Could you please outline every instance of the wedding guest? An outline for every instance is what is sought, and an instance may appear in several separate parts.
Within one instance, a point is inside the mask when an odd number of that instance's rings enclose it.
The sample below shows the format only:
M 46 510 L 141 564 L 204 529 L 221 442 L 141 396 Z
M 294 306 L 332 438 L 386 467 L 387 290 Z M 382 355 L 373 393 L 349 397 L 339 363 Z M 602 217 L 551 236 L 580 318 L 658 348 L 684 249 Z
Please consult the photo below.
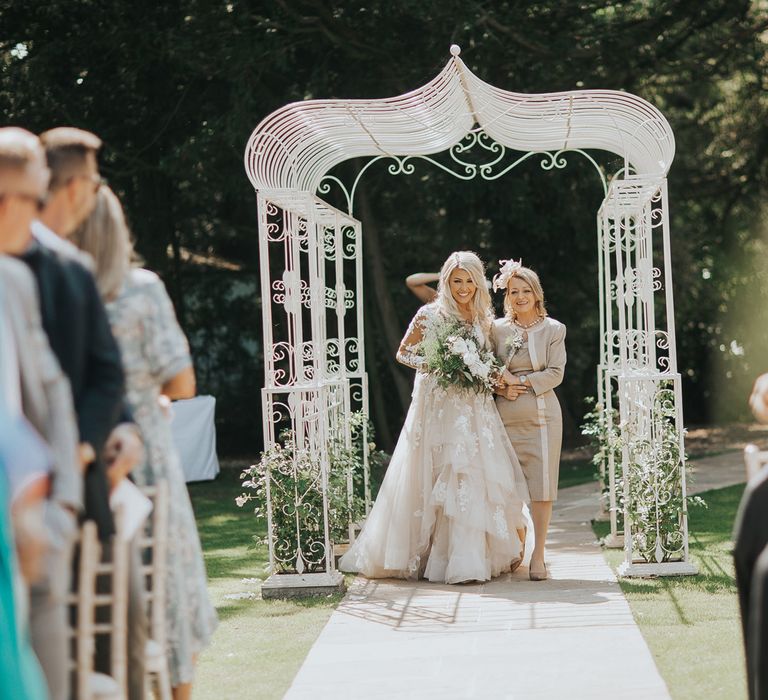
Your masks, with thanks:
M 51 175 L 46 203 L 32 229 L 34 240 L 22 257 L 36 273 L 41 291 L 44 324 L 64 370 L 71 382 L 79 426 L 85 476 L 85 515 L 96 522 L 105 557 L 109 558 L 114 527 L 108 494 L 142 459 L 143 447 L 137 426 L 129 418 L 125 403 L 124 380 L 120 355 L 91 271 L 92 262 L 65 239 L 92 211 L 102 181 L 98 170 L 97 155 L 102 143 L 93 133 L 70 127 L 58 127 L 41 134 Z M 129 557 L 128 646 L 128 695 L 131 700 L 141 700 L 144 696 L 145 647 L 148 622 L 143 601 L 144 587 L 140 574 L 139 549 L 132 547 Z M 110 669 L 110 639 L 100 634 L 96 640 L 95 668 L 107 674 Z
M 48 172 L 39 138 L 23 129 L 0 128 L 0 280 L 4 293 L 4 327 L 2 336 L 5 353 L 14 352 L 18 374 L 14 377 L 2 376 L 3 400 L 16 403 L 16 410 L 22 411 L 53 449 L 51 455 L 53 478 L 44 513 L 48 548 L 44 570 L 31 589 L 30 620 L 33 644 L 42 665 L 53 698 L 65 698 L 68 684 L 68 660 L 66 602 L 73 544 L 77 528 L 76 515 L 82 505 L 82 480 L 77 452 L 77 435 L 69 386 L 51 350 L 41 324 L 35 281 L 25 265 L 6 256 L 22 253 L 29 243 L 31 222 L 37 214 L 48 184 Z M 28 461 L 19 468 L 29 469 Z
M 749 696 L 753 700 L 768 697 L 768 616 L 765 581 L 768 574 L 768 470 L 764 469 L 748 483 L 742 498 L 735 523 L 733 552 L 745 650 Z
M 764 469 L 749 481 L 742 497 L 735 524 L 733 552 L 747 667 L 747 682 L 750 700 L 768 697 L 768 470 Z M 748 403 L 757 421 L 768 423 L 768 374 L 761 374 L 755 381 Z
M 753 414 L 758 421 L 762 423 L 768 423 L 768 373 L 757 376 L 749 400 L 749 404 Z
M 517 261 L 500 261 L 501 269 L 494 279 L 494 289 L 505 289 L 504 317 L 494 322 L 496 355 L 505 363 L 506 369 L 514 376 L 513 381 L 497 399 L 497 406 L 508 435 L 523 468 L 531 499 L 531 516 L 534 528 L 534 549 L 530 558 L 529 579 L 536 581 L 545 580 L 548 576 L 545 560 L 545 544 L 554 501 L 557 497 L 562 433 L 562 417 L 560 405 L 553 389 L 562 383 L 566 359 L 565 341 L 566 327 L 547 315 L 543 290 L 537 274 Z
M 27 638 L 23 612 L 20 609 L 16 594 L 16 584 L 19 574 L 15 567 L 14 536 L 11 530 L 10 503 L 4 460 L 0 449 L 0 698 L 22 698 L 26 700 L 44 700 L 48 697 L 45 679 Z M 0 434 L 7 423 L 0 422 Z M 0 415 L 2 415 L 2 405 L 0 405 Z M 0 435 L 0 445 L 4 436 Z
M 163 399 L 192 398 L 195 393 L 195 378 L 187 341 L 177 321 L 172 304 L 160 279 L 150 271 L 132 267 L 133 250 L 121 203 L 108 187 L 101 187 L 93 213 L 70 239 L 94 258 L 97 283 L 105 301 L 112 329 L 120 347 L 126 376 L 128 401 L 147 448 L 147 459 L 133 474 L 138 486 L 150 486 L 162 479 L 167 480 L 170 493 L 168 569 L 166 598 L 169 661 L 174 698 L 180 700 L 190 698 L 196 657 L 209 644 L 217 623 L 216 613 L 208 597 L 206 572 L 195 520 L 184 477 L 163 407 Z
M 439 273 L 427 273 L 421 272 L 409 275 L 406 279 L 406 285 L 409 289 L 416 296 L 425 304 L 432 302 L 437 298 L 437 293 L 436 289 L 430 286 L 430 283 L 434 283 L 439 281 L 440 277 Z

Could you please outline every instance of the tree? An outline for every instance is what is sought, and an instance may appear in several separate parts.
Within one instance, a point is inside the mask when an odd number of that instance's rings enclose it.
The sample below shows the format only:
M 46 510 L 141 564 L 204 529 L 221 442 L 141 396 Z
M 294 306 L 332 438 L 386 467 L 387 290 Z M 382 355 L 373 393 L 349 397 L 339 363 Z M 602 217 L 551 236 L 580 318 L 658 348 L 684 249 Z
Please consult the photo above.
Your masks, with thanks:
M 93 130 L 106 140 L 103 169 L 124 201 L 143 257 L 168 283 L 201 373 L 201 389 L 219 396 L 219 433 L 226 450 L 258 450 L 260 369 L 255 198 L 242 170 L 242 150 L 257 121 L 286 102 L 320 97 L 380 97 L 401 93 L 426 82 L 444 65 L 450 43 L 459 43 L 468 66 L 490 83 L 523 93 L 601 87 L 628 90 L 659 106 L 672 124 L 677 140 L 677 155 L 670 174 L 670 184 L 679 364 L 685 376 L 685 407 L 689 423 L 745 416 L 745 393 L 752 376 L 766 368 L 766 273 L 758 263 L 766 248 L 761 200 L 765 192 L 767 135 L 765 10 L 757 3 L 729 0 L 596 2 L 507 2 L 415 0 L 327 3 L 317 0 L 227 1 L 179 0 L 150 5 L 100 0 L 0 2 L 0 102 L 7 121 L 38 131 L 65 122 Z M 368 367 L 380 390 L 376 420 L 382 435 L 396 435 L 403 413 L 403 390 L 409 375 L 390 361 L 394 329 L 404 329 L 417 305 L 401 283 L 408 272 L 436 267 L 453 248 L 476 248 L 487 260 L 520 255 L 541 273 L 553 315 L 569 325 L 569 365 L 562 398 L 576 425 L 583 395 L 594 392 L 597 327 L 594 213 L 602 193 L 588 166 L 573 159 L 564 173 L 544 173 L 533 161 L 498 183 L 459 183 L 420 168 L 417 184 L 372 170 L 362 186 L 367 203 L 363 230 L 378 233 L 382 254 L 366 268 L 371 329 Z M 340 168 L 350 175 L 355 163 Z

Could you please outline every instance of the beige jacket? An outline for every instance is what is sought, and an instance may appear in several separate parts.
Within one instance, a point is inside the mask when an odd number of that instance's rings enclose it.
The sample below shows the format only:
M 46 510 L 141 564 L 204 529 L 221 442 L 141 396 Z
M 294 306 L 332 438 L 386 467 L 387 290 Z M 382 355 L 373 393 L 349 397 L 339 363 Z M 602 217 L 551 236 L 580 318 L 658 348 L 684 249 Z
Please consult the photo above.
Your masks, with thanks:
M 565 344 L 566 328 L 564 324 L 550 317 L 546 317 L 543 322 L 528 333 L 528 347 L 534 370 L 526 375 L 536 396 L 540 396 L 552 390 L 562 383 L 567 358 Z M 503 347 L 506 337 L 511 331 L 510 321 L 504 318 L 495 320 L 494 327 L 497 349 Z
M 9 342 L 18 367 L 18 386 L 2 387 L 5 397 L 20 399 L 20 407 L 26 418 L 50 446 L 53 456 L 51 496 L 52 500 L 80 511 L 83 503 L 82 480 L 78 456 L 78 434 L 70 387 L 51 349 L 46 335 L 42 327 L 35 280 L 23 262 L 0 255 L 0 289 L 3 301 L 1 310 L 4 315 L 4 326 L 10 337 L 1 341 Z

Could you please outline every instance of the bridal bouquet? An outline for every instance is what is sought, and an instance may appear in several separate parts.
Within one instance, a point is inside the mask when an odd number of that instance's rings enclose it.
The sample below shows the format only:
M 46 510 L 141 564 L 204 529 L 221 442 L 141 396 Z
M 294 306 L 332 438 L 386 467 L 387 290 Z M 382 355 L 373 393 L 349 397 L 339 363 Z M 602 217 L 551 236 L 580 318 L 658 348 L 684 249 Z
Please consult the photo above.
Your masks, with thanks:
M 493 352 L 485 348 L 479 343 L 472 327 L 458 321 L 445 321 L 434 326 L 422 342 L 422 351 L 424 355 L 427 371 L 436 377 L 439 385 L 443 388 L 453 387 L 472 390 L 476 392 L 491 392 L 498 381 L 503 369 Z

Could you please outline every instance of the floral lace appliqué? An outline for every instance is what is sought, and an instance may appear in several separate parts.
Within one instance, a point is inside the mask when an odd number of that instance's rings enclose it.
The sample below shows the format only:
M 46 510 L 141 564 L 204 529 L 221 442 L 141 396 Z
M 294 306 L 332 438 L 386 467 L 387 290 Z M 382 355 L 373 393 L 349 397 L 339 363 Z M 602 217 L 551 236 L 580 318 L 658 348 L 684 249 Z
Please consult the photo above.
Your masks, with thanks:
M 466 512 L 468 508 L 470 498 L 468 485 L 466 480 L 462 480 L 460 479 L 458 484 L 457 493 L 457 500 L 460 512 Z
M 493 516 L 493 519 L 496 530 L 496 532 L 500 539 L 507 540 L 509 539 L 509 530 L 502 506 L 497 506 Z
M 493 432 L 490 427 L 486 425 L 482 429 L 482 433 L 487 445 L 488 445 L 489 449 L 493 450 L 495 448 L 495 444 Z

